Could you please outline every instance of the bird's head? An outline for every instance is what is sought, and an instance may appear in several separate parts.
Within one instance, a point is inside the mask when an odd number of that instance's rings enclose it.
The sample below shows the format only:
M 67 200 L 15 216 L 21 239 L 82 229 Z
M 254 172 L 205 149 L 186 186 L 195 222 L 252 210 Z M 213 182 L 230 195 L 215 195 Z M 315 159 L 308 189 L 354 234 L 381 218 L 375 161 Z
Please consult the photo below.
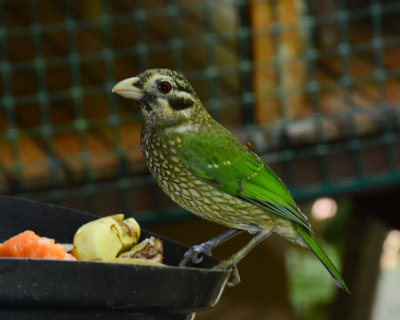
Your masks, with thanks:
M 178 73 L 167 69 L 149 69 L 140 74 L 136 77 L 126 79 L 119 82 L 113 87 L 112 91 L 126 98 L 130 98 L 136 100 L 140 105 L 146 121 L 150 121 L 158 126 L 171 126 L 191 121 L 196 117 L 207 116 L 208 114 L 203 107 L 195 92 L 187 79 Z

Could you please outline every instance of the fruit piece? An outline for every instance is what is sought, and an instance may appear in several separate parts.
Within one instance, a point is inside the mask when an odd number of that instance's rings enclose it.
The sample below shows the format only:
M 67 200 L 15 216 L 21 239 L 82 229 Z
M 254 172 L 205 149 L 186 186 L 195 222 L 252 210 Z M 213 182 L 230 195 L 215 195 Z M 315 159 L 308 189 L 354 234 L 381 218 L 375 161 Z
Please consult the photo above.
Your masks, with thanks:
M 116 263 L 129 264 L 144 265 L 159 266 L 165 266 L 163 267 L 167 266 L 157 261 L 143 259 L 139 258 L 127 258 L 117 257 L 112 259 L 106 260 L 103 261 L 106 262 Z
M 73 242 L 74 248 L 72 253 L 78 260 L 90 260 L 88 261 L 98 260 L 103 261 L 115 258 L 119 253 L 130 249 L 140 238 L 140 227 L 134 218 L 129 218 L 124 221 L 124 214 L 117 214 L 92 221 L 80 227 L 75 234 Z
M 67 253 L 64 248 L 61 244 L 56 244 L 54 239 L 43 237 L 36 235 L 33 231 L 27 230 L 9 239 L 0 245 L 0 257 L 38 258 L 53 259 L 76 260 L 73 256 Z
M 125 252 L 119 255 L 119 258 L 130 259 L 139 259 L 161 263 L 163 256 L 163 245 L 161 240 L 157 238 L 150 237 L 137 244 L 130 249 L 130 251 Z

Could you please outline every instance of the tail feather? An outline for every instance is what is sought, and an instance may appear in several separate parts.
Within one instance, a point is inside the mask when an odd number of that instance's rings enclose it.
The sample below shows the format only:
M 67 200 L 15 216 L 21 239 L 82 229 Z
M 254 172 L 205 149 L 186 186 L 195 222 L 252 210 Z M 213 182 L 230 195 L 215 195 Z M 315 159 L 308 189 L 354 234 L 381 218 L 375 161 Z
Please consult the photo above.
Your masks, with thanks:
M 343 289 L 350 294 L 350 292 L 339 272 L 334 265 L 330 259 L 309 233 L 304 227 L 300 225 L 296 225 L 297 232 L 298 232 L 307 244 L 311 250 L 321 262 L 330 274 L 334 281 L 337 286 Z

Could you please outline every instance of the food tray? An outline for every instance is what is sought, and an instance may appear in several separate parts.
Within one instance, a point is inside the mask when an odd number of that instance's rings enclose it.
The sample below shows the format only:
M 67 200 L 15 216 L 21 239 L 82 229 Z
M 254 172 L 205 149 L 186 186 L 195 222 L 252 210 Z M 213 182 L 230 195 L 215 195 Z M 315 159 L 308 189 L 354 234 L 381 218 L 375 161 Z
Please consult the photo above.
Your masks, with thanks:
M 66 319 L 74 314 L 74 319 L 87 319 L 100 314 L 102 319 L 132 319 L 132 315 L 141 315 L 140 319 L 191 319 L 195 311 L 210 308 L 218 302 L 231 271 L 211 270 L 211 266 L 215 265 L 218 261 L 206 255 L 201 264 L 196 267 L 181 267 L 177 266 L 188 247 L 142 229 L 141 239 L 153 236 L 160 238 L 164 246 L 164 262 L 168 267 L 117 264 L 111 263 L 55 260 L 0 258 L 0 316 L 13 316 L 13 319 L 18 319 L 18 315 L 25 319 L 31 314 L 33 319 L 46 319 L 46 314 L 51 319 Z M 58 206 L 4 196 L 0 196 L 0 242 L 27 229 L 32 230 L 41 236 L 53 238 L 60 243 L 71 243 L 75 231 L 83 224 L 99 217 Z

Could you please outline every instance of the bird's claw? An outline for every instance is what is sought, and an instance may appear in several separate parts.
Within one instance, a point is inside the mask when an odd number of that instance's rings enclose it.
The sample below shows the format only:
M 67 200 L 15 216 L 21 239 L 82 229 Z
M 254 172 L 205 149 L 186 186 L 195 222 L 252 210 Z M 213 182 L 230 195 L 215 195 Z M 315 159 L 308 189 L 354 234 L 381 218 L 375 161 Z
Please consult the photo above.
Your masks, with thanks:
M 240 283 L 241 280 L 240 277 L 238 270 L 237 265 L 228 259 L 222 261 L 213 267 L 213 269 L 217 269 L 224 270 L 232 269 L 232 271 L 229 280 L 228 278 L 227 286 L 230 287 L 236 286 L 236 285 Z
M 211 256 L 211 248 L 205 243 L 202 244 L 193 246 L 189 250 L 185 252 L 184 257 L 178 265 L 182 267 L 187 265 L 190 261 L 194 264 L 198 264 L 202 262 L 203 258 L 204 255 L 208 255 Z
M 213 267 L 213 269 L 217 269 L 224 270 L 232 269 L 232 271 L 227 283 L 227 287 L 231 287 L 235 286 L 240 283 L 241 280 L 240 277 L 237 266 L 236 265 L 232 265 L 228 260 L 224 260 L 226 261 L 221 261 L 220 263 Z
M 229 280 L 228 278 L 227 286 L 229 287 L 233 287 L 240 283 L 241 280 L 240 277 L 237 266 L 233 266 L 232 269 L 232 270 Z

